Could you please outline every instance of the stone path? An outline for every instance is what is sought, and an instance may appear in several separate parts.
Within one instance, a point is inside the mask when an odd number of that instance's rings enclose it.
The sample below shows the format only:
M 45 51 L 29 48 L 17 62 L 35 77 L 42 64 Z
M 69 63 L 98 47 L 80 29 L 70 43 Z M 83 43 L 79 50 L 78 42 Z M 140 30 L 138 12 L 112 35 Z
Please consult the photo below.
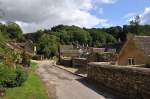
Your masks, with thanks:
M 50 99 L 118 99 L 116 98 L 115 98 L 111 95 L 103 94 L 105 93 L 100 94 L 90 88 L 89 86 L 82 82 L 82 78 L 79 76 L 74 75 L 66 71 L 59 68 L 54 65 L 54 61 L 42 61 L 38 66 L 37 72 L 39 76 L 40 76 L 42 80 L 45 84 L 45 86 L 47 90 L 48 96 L 49 94 Z

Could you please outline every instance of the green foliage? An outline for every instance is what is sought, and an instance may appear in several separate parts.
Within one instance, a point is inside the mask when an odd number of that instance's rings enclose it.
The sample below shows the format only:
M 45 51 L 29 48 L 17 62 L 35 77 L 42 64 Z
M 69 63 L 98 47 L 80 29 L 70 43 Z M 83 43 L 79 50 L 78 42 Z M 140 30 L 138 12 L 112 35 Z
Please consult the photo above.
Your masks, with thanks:
M 26 81 L 28 77 L 27 72 L 23 67 L 19 66 L 18 66 L 16 70 L 16 74 L 17 74 L 16 78 L 17 86 L 21 86 L 23 83 L 24 82 Z
M 19 25 L 13 22 L 11 22 L 7 24 L 7 32 L 10 38 L 12 39 L 21 40 L 23 37 L 23 33 Z
M 22 41 L 23 39 L 23 33 L 19 25 L 13 22 L 7 22 L 9 23 L 5 24 L 0 23 L 0 31 L 4 34 L 2 35 L 6 35 L 11 39 L 13 39 L 18 41 Z
M 50 58 L 50 56 L 53 56 L 57 54 L 58 44 L 58 38 L 56 36 L 47 34 L 43 34 L 39 39 L 38 44 L 38 48 L 40 53 L 42 53 L 48 58 Z
M 0 54 L 3 55 L 5 54 L 7 47 L 6 49 L 6 44 L 8 40 L 8 39 L 1 31 L 0 33 Z
M 28 39 L 32 40 L 37 46 L 38 50 L 38 54 L 44 54 L 47 58 L 51 57 L 55 55 L 57 55 L 58 45 L 59 44 L 69 44 L 78 45 L 76 44 L 83 45 L 87 45 L 87 44 L 91 47 L 95 46 L 96 47 L 100 47 L 101 45 L 117 43 L 124 42 L 126 41 L 127 34 L 130 33 L 138 35 L 150 35 L 150 25 L 138 25 L 138 30 L 135 29 L 136 24 L 132 24 L 130 25 L 124 25 L 123 27 L 119 26 L 112 27 L 108 28 L 94 28 L 90 29 L 82 28 L 76 26 L 72 26 L 62 25 L 55 26 L 49 30 L 40 30 L 34 33 L 27 34 L 23 35 Z M 137 31 L 139 32 L 134 32 Z
M 9 67 L 4 65 L 0 65 L 0 76 L 1 74 L 0 79 L 0 84 L 4 87 L 15 87 L 16 85 L 16 78 L 17 74 L 16 74 L 15 70 L 10 69 Z
M 6 96 L 2 99 L 48 99 L 48 97 L 45 90 L 43 82 L 41 80 L 35 73 L 37 66 L 37 64 L 35 63 L 31 63 L 31 67 L 29 67 L 28 76 L 28 77 L 27 81 L 23 83 L 23 85 L 19 87 L 11 88 L 6 89 Z
M 59 39 L 60 37 L 61 44 L 62 42 L 66 44 L 72 43 L 74 43 L 78 42 L 80 44 L 86 44 L 90 42 L 91 40 L 91 38 L 89 32 L 79 27 L 75 26 L 69 26 L 59 25 L 57 26 L 52 28 L 52 31 L 54 31 L 54 33 L 51 33 L 57 36 Z
M 0 79 L 0 85 L 4 87 L 13 87 L 20 86 L 27 78 L 27 72 L 21 68 L 13 69 L 6 65 L 0 64 L 0 76 L 1 74 Z
M 116 41 L 116 39 L 111 35 L 99 29 L 98 29 L 92 28 L 94 29 L 90 29 L 88 30 L 91 36 L 92 40 L 92 44 L 94 47 L 95 43 L 98 47 L 99 46 L 102 44 L 111 43 L 115 43 Z
M 75 26 L 70 26 L 58 25 L 58 26 L 51 28 L 53 29 L 51 30 L 56 32 L 51 34 L 54 34 L 61 39 L 61 43 L 62 41 L 66 44 L 68 44 L 68 42 L 72 43 L 73 44 L 78 42 L 80 44 L 86 44 L 84 45 L 88 44 L 91 45 L 91 43 L 93 43 L 92 45 L 94 45 L 96 43 L 112 43 L 116 42 L 116 39 L 111 35 L 102 30 L 93 28 L 94 29 L 85 29 Z M 66 43 L 66 40 L 70 40 L 68 41 Z M 59 34 L 61 35 L 58 35 Z

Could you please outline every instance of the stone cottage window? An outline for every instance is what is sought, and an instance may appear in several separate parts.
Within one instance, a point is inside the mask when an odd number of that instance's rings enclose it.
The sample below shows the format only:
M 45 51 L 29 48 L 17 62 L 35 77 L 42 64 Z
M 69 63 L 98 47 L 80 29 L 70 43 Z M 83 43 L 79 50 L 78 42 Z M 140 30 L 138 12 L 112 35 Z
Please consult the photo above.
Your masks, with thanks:
M 133 58 L 128 58 L 128 65 L 135 65 L 135 59 Z

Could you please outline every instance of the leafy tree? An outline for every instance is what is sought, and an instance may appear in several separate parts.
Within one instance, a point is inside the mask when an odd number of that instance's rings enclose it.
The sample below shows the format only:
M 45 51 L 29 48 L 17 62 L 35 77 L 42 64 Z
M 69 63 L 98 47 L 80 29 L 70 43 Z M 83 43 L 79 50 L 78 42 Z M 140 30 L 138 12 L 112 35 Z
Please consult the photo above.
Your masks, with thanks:
M 36 44 L 38 43 L 38 41 L 43 34 L 46 34 L 41 30 L 36 31 L 38 32 L 24 34 L 24 38 L 27 39 L 28 39 L 32 41 Z
M 58 39 L 59 37 L 59 42 L 62 44 L 70 44 L 70 35 L 67 35 L 69 34 L 65 31 L 57 32 L 52 32 L 54 31 L 50 32 L 52 36 L 53 35 L 55 35 Z
M 120 35 L 121 35 L 123 30 L 122 27 L 118 26 L 114 26 L 116 27 L 112 27 L 105 29 L 103 29 L 104 31 L 110 34 L 118 40 L 119 38 L 120 40 Z
M 38 42 L 38 48 L 39 50 L 38 51 L 43 54 L 48 58 L 51 58 L 49 57 L 53 56 L 57 54 L 58 46 L 58 38 L 56 36 L 47 34 L 43 34 L 40 38 Z
M 88 29 L 89 32 L 91 36 L 92 40 L 92 46 L 97 45 L 98 46 L 99 45 L 100 46 L 102 44 L 111 43 L 115 43 L 116 41 L 116 39 L 111 35 L 99 29 L 98 29 L 92 28 L 94 29 Z
M 58 33 L 56 33 L 58 38 L 59 35 L 59 38 L 62 40 L 60 41 L 67 43 L 65 44 L 71 43 L 75 43 L 76 41 L 80 43 L 81 44 L 85 44 L 90 42 L 91 40 L 91 38 L 89 32 L 81 28 L 76 26 L 71 26 L 60 25 L 56 26 L 51 29 L 53 31 Z
M 130 26 L 131 30 L 130 28 L 131 33 L 133 33 L 139 35 L 140 32 L 139 29 L 140 24 L 139 26 L 140 22 L 140 17 L 138 15 L 134 17 L 134 19 L 130 21 Z
M 8 22 L 6 26 L 6 31 L 8 35 L 11 39 L 15 39 L 18 40 L 18 41 L 23 39 L 23 33 L 19 25 L 13 22 Z

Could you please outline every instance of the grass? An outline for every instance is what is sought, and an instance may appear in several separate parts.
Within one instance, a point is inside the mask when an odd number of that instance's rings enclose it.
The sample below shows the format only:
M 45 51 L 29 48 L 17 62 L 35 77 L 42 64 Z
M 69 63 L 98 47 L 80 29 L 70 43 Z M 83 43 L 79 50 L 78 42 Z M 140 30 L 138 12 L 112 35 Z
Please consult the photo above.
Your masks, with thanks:
M 35 72 L 37 64 L 32 62 L 31 65 L 30 69 L 29 70 L 29 75 L 28 79 L 21 87 L 11 88 L 7 89 L 6 92 L 6 96 L 2 99 L 48 99 L 48 96 L 47 95 L 43 84 L 39 77 L 35 74 Z

